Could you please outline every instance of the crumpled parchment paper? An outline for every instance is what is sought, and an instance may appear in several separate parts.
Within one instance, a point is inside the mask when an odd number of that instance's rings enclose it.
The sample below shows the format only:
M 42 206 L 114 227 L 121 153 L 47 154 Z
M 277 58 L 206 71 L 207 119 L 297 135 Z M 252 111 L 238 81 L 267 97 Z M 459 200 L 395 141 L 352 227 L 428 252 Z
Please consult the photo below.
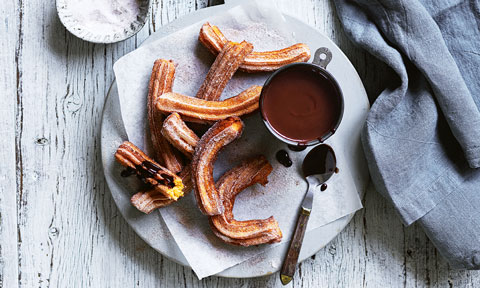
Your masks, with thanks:
M 295 38 L 282 16 L 270 1 L 249 1 L 157 40 L 126 55 L 115 63 L 114 68 L 120 99 L 122 117 L 129 140 L 151 155 L 146 106 L 149 78 L 154 61 L 159 58 L 171 59 L 178 64 L 173 91 L 194 97 L 214 59 L 214 57 L 198 40 L 198 35 L 201 25 L 207 21 L 220 28 L 227 38 L 236 41 L 246 40 L 252 42 L 256 51 L 280 49 L 303 40 Z M 289 169 L 276 162 L 275 153 L 281 149 L 286 149 L 286 145 L 272 136 L 264 126 L 258 112 L 244 118 L 245 128 L 242 137 L 229 145 L 221 152 L 215 164 L 214 175 L 216 179 L 225 172 L 237 165 L 245 159 L 262 154 L 266 156 L 274 168 L 266 186 L 256 185 L 240 193 L 235 203 L 234 214 L 237 220 L 242 220 L 266 218 L 273 215 L 278 222 L 283 233 L 282 243 L 290 240 L 294 230 L 300 205 L 307 188 L 306 182 L 301 175 L 301 164 L 304 157 L 310 149 L 300 152 L 288 151 L 294 164 Z M 225 244 L 212 233 L 206 216 L 202 215 L 196 205 L 194 195 L 191 193 L 173 205 L 160 209 L 161 214 L 180 249 L 199 279 L 215 274 L 244 261 L 278 244 L 244 248 Z M 343 153 L 343 143 L 349 139 L 338 139 L 334 136 L 327 141 L 336 151 L 339 171 L 328 182 L 328 190 L 316 194 L 310 219 L 307 230 L 312 230 L 354 212 L 362 207 L 356 188 Z M 254 84 L 262 85 L 267 77 L 268 73 L 252 74 L 237 72 L 223 93 L 222 98 L 228 98 L 237 94 Z

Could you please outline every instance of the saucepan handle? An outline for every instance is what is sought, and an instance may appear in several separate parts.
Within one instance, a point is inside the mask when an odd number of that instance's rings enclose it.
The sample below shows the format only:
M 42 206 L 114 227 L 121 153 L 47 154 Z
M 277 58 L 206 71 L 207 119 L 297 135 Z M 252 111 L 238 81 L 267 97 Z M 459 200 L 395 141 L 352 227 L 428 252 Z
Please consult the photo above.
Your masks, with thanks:
M 327 48 L 326 47 L 322 47 L 317 49 L 314 55 L 314 59 L 313 59 L 312 63 L 317 65 L 324 69 L 325 69 L 332 59 L 332 55 L 331 51 Z

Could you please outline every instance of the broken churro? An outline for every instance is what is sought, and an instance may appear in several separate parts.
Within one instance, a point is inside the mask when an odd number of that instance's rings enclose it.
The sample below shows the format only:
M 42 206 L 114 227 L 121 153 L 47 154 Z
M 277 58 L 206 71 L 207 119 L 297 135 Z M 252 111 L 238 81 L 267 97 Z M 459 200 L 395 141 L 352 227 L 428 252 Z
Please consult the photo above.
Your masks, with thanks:
M 133 144 L 125 140 L 118 148 L 115 154 L 115 157 L 118 162 L 128 168 L 122 172 L 122 176 L 127 176 L 136 174 L 138 178 L 148 185 L 151 185 L 154 190 L 164 195 L 168 199 L 176 201 L 179 197 L 183 196 L 183 190 L 184 186 L 181 178 L 171 171 L 161 166 L 142 152 L 140 149 Z
M 140 211 L 146 214 L 148 214 L 157 209 L 163 207 L 167 206 L 175 202 L 174 200 L 168 198 L 164 195 L 153 188 L 147 191 L 137 193 L 131 197 L 131 201 L 132 205 L 136 207 Z M 189 164 L 178 175 L 182 180 L 184 186 L 183 191 L 184 195 L 188 194 L 192 190 L 191 173 L 191 169 Z

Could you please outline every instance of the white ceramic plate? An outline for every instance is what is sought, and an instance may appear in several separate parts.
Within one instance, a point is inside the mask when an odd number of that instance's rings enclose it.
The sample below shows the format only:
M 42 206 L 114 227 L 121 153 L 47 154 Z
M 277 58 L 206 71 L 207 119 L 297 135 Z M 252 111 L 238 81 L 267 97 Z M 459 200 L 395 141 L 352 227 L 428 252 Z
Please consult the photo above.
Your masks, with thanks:
M 362 83 L 354 67 L 340 49 L 327 37 L 314 28 L 292 17 L 284 15 L 296 34 L 297 40 L 307 43 L 314 52 L 317 47 L 328 47 L 337 58 L 331 62 L 328 69 L 336 78 L 344 94 L 345 100 L 345 111 L 341 126 L 334 137 L 346 137 L 350 140 L 344 152 L 351 166 L 351 172 L 357 188 L 362 198 L 368 182 L 369 176 L 360 141 L 360 132 L 364 124 L 369 107 L 368 98 Z M 166 257 L 185 266 L 189 266 L 168 230 L 159 213 L 153 213 L 146 215 L 136 210 L 130 203 L 131 192 L 115 180 L 114 169 L 115 165 L 113 156 L 118 145 L 122 141 L 127 139 L 120 113 L 117 86 L 113 83 L 106 100 L 103 116 L 101 131 L 101 141 L 102 159 L 106 180 L 115 201 L 122 215 L 140 237 L 152 247 Z M 243 278 L 267 275 L 279 270 L 284 256 L 288 247 L 288 243 L 284 243 L 269 250 L 268 256 L 261 254 L 245 262 L 218 273 L 216 276 Z M 300 256 L 301 261 L 312 256 L 326 245 L 344 229 L 354 215 L 351 214 L 326 225 L 306 233 Z M 228 4 L 208 8 L 197 11 L 164 27 L 158 32 L 150 36 L 142 45 L 148 43 L 231 7 L 232 5 Z

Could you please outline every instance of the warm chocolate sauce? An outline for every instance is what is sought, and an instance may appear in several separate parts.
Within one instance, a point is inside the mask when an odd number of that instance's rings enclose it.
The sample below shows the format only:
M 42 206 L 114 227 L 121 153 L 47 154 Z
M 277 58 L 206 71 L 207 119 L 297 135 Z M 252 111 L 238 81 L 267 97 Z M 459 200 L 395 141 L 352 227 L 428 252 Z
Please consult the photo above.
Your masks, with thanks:
M 146 192 L 152 190 L 154 187 L 155 186 L 150 183 L 145 183 L 140 187 L 139 192 Z
M 302 167 L 303 172 L 305 177 L 312 175 L 318 175 L 331 173 L 335 173 L 336 165 L 336 158 L 333 150 L 329 145 L 321 144 L 312 149 L 307 155 L 304 160 Z
M 144 168 L 143 170 L 147 178 L 148 177 L 153 178 L 161 169 L 161 167 L 160 167 L 154 163 L 149 161 L 143 161 L 141 166 L 145 167 Z
M 339 169 L 337 166 L 334 171 L 337 175 L 339 173 Z
M 163 174 L 160 174 L 164 179 L 166 183 L 166 186 L 170 187 L 168 188 L 173 188 L 175 185 L 173 176 L 167 174 L 161 173 Z
M 122 171 L 120 175 L 123 177 L 128 177 L 135 174 L 136 172 L 136 170 L 130 167 L 128 167 Z
M 147 177 L 140 171 L 143 171 L 143 169 L 141 165 L 136 165 L 136 171 L 138 171 L 137 175 L 136 175 L 138 179 L 142 181 L 143 183 L 148 184 L 147 179 Z
M 136 164 L 136 169 L 140 177 L 141 176 L 143 178 L 153 178 L 154 174 L 150 171 L 143 165 L 145 162 L 141 163 L 143 164 L 137 165 Z
M 173 176 L 165 173 L 160 173 L 162 172 L 162 168 L 154 163 L 149 161 L 143 161 L 141 165 L 136 165 L 136 169 L 129 168 L 135 171 L 131 175 L 137 171 L 137 176 L 142 182 L 147 183 L 147 178 L 153 178 L 160 184 L 173 188 L 175 185 Z M 156 174 L 160 174 L 163 179 L 155 178 Z M 123 178 L 128 176 L 123 176 L 123 171 L 122 174 Z M 129 170 L 127 168 L 125 171 Z
M 335 130 L 335 128 L 342 115 L 342 99 L 341 92 L 333 80 L 318 68 L 307 65 L 296 65 L 279 72 L 267 83 L 262 92 L 262 116 L 276 132 L 285 138 L 300 143 L 306 143 L 313 140 L 319 139 Z
M 320 190 L 323 191 L 325 191 L 327 188 L 328 187 L 326 183 L 323 183 L 321 186 Z
M 287 151 L 283 150 L 279 150 L 276 154 L 276 157 L 277 161 L 286 167 L 288 167 L 292 166 L 292 162 Z
M 307 146 L 303 145 L 288 145 L 289 150 L 296 152 L 299 152 L 305 150 Z

